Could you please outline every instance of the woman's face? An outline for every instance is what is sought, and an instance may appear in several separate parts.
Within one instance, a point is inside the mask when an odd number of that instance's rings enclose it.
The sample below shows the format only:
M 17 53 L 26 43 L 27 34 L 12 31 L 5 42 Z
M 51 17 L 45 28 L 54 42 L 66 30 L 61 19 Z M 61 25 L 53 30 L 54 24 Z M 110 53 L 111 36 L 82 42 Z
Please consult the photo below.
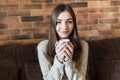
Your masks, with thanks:
M 58 35 L 61 39 L 66 38 L 68 38 L 73 29 L 73 25 L 74 25 L 72 17 L 69 12 L 65 11 L 61 13 L 60 14 L 58 17 L 56 25 L 56 31 Z

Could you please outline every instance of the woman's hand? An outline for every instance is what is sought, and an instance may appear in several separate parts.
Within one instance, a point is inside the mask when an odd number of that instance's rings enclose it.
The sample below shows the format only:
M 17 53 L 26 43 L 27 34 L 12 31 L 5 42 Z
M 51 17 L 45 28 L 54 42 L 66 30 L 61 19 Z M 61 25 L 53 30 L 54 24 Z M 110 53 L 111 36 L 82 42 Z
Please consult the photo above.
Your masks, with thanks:
M 65 55 L 64 54 L 64 50 L 63 50 L 65 46 L 65 44 L 63 43 L 56 42 L 55 47 L 55 51 L 57 55 L 58 60 L 61 62 L 65 61 L 64 60 Z
M 69 41 L 66 42 L 62 41 L 63 42 L 60 41 L 58 42 L 56 42 L 55 46 L 55 50 L 59 61 L 61 62 L 66 61 L 70 59 L 72 59 L 74 49 L 73 44 Z
M 73 44 L 71 42 L 67 42 L 65 43 L 64 52 L 65 57 L 64 61 L 68 61 L 68 60 L 72 59 L 74 48 Z

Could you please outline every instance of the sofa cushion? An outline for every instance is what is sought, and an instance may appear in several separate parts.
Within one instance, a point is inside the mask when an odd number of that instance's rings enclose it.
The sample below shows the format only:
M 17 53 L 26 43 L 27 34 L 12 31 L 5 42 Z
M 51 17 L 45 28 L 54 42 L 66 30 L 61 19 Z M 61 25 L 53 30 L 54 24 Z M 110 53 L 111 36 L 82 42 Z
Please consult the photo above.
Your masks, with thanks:
M 24 64 L 26 62 L 31 62 L 36 61 L 36 63 L 29 65 L 29 66 L 27 69 L 30 70 L 30 67 L 36 66 L 36 64 L 38 68 L 39 64 L 38 66 L 38 60 L 36 51 L 37 43 L 25 44 L 15 43 L 17 44 L 10 44 L 4 45 L 0 45 L 0 80 L 20 80 L 18 79 L 22 80 L 26 80 L 25 78 L 26 76 L 24 68 L 25 67 Z M 30 74 L 35 74 L 36 76 L 32 77 L 31 79 L 36 78 L 36 77 L 37 76 L 41 77 L 42 76 L 39 76 L 40 73 L 39 68 L 32 69 L 32 67 L 31 69 L 33 70 L 34 70 L 33 73 Z M 37 71 L 39 71 L 39 74 L 35 73 L 37 74 L 34 73 Z M 30 79 L 31 76 L 27 77 L 29 78 L 28 80 L 30 80 Z
M 19 51 L 21 51 L 19 47 L 19 45 L 14 45 L 16 44 L 12 45 L 8 45 L 0 46 L 0 67 L 13 67 L 18 66 L 17 63 L 17 62 L 20 57 L 21 56 L 19 56 L 21 52 Z
M 120 78 L 120 38 L 117 38 L 113 39 L 107 39 L 96 41 L 90 41 L 89 44 L 89 53 L 88 68 L 88 74 L 89 80 L 119 80 Z
M 20 73 L 18 68 L 16 67 L 0 67 L 0 80 L 20 80 L 19 73 Z
M 39 63 L 37 62 L 25 62 L 24 67 L 25 72 L 26 80 L 43 80 L 41 72 L 39 65 Z
M 37 43 L 33 43 L 35 44 L 22 44 L 20 48 L 21 48 L 21 52 L 23 60 L 26 61 L 38 61 L 37 52 Z

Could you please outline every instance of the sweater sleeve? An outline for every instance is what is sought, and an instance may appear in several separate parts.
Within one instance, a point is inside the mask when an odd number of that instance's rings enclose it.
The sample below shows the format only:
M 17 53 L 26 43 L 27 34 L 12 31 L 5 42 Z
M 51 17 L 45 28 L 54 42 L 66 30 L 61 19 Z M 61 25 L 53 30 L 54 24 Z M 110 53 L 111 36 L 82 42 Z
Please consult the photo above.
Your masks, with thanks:
M 81 61 L 82 59 L 81 64 L 82 65 L 78 65 L 78 68 L 75 67 L 75 62 L 74 64 L 72 60 L 70 60 L 66 62 L 65 63 L 65 71 L 68 78 L 68 80 L 85 80 L 86 72 L 87 68 L 88 54 L 88 46 L 87 42 L 83 41 L 81 42 L 82 50 L 83 55 L 81 57 Z M 76 63 L 78 64 L 80 63 Z M 80 62 L 80 61 L 79 60 L 79 62 Z
M 63 64 L 58 61 L 56 56 L 55 56 L 53 65 L 51 67 L 50 64 L 45 55 L 46 53 L 46 49 L 47 41 L 43 41 L 39 43 L 37 47 L 38 53 L 38 58 L 40 66 L 43 76 L 44 80 L 62 80 L 62 78 L 64 74 L 63 68 L 64 64 Z

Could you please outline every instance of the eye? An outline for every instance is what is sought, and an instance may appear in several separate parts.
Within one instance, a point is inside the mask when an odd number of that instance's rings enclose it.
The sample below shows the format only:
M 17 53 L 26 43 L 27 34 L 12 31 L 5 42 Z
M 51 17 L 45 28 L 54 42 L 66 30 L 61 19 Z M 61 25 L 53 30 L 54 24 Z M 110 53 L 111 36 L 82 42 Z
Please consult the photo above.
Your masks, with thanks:
M 56 24 L 57 26 L 57 24 L 61 24 L 61 21 L 57 21 Z
M 68 20 L 67 22 L 68 24 L 72 24 L 74 22 L 72 20 Z

